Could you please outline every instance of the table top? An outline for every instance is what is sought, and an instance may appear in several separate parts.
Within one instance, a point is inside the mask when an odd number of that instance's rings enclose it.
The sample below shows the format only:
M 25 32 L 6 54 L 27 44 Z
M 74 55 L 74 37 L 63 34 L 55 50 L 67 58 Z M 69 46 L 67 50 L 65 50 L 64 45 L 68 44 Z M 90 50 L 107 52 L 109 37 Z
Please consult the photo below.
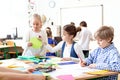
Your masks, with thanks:
M 4 48 L 13 47 L 15 46 L 7 45 L 0 45 L 0 48 Z
M 118 72 L 113 72 L 109 71 L 99 74 L 93 74 L 95 75 L 91 74 L 89 74 L 86 72 L 99 71 L 96 69 L 91 69 L 87 67 L 82 67 L 77 63 L 74 64 L 73 61 L 59 61 L 61 62 L 57 61 L 57 63 L 56 60 L 53 60 L 52 64 L 53 63 L 55 64 L 56 61 L 57 65 L 58 63 L 62 63 L 62 65 L 58 65 L 57 66 L 56 70 L 52 72 L 47 73 L 47 76 L 48 74 L 51 78 L 52 76 L 52 80 L 56 79 L 60 80 L 56 77 L 62 75 L 70 75 L 74 77 L 75 79 L 76 80 L 83 80 L 95 78 L 106 76 L 118 74 Z M 19 60 L 15 59 L 9 59 L 5 60 L 0 60 L 0 62 L 2 62 L 2 64 L 0 64 L 0 66 L 6 66 L 10 68 L 13 68 L 18 67 L 18 69 L 23 70 L 25 70 L 22 68 L 27 68 L 31 66 L 33 66 L 31 67 L 36 66 L 31 62 L 26 64 L 26 62 L 24 61 Z M 60 60 L 60 58 L 57 59 Z

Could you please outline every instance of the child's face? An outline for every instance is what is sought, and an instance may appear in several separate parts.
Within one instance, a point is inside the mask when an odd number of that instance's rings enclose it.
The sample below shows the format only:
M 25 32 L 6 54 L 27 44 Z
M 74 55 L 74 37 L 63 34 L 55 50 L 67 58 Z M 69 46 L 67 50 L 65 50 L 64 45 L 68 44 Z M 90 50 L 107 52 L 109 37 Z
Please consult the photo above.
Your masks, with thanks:
M 105 39 L 107 40 L 103 39 L 100 39 L 98 38 L 96 39 L 98 44 L 101 48 L 104 48 L 110 45 L 110 39 Z
M 40 20 L 36 18 L 35 17 L 32 21 L 33 29 L 35 31 L 37 31 L 41 29 L 42 28 L 42 24 L 41 20 Z
M 72 40 L 73 39 L 73 35 L 69 35 L 64 29 L 63 32 L 63 36 L 62 37 L 63 41 L 67 41 L 65 42 Z

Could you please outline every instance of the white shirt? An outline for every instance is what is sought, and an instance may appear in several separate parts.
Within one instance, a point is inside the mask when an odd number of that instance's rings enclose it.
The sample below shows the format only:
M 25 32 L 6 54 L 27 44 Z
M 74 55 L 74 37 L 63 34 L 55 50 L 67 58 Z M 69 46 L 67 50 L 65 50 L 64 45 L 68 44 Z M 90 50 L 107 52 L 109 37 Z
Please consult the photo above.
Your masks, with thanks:
M 76 37 L 78 40 L 78 44 L 81 45 L 83 50 L 89 50 L 90 39 L 91 40 L 93 40 L 92 33 L 86 28 L 88 27 L 81 27 L 82 29 L 79 33 L 78 31 Z
M 38 49 L 36 49 L 32 47 L 28 47 L 27 44 L 29 41 L 30 43 L 30 39 L 34 37 L 38 37 L 40 35 L 42 38 L 44 42 L 48 43 L 47 39 L 47 35 L 45 31 L 41 30 L 41 31 L 37 33 L 33 31 L 32 30 L 31 28 L 27 33 L 23 39 L 25 43 L 24 44 L 23 46 L 22 46 L 24 50 L 22 55 L 25 56 L 37 56 L 35 55 L 40 56 L 44 56 L 46 52 L 46 49 L 45 49 L 43 44 L 42 47 Z
M 62 50 L 62 48 L 64 41 L 62 41 L 58 43 L 55 47 L 51 47 L 50 45 L 46 45 L 46 48 L 51 52 L 55 52 L 59 50 Z M 74 49 L 77 55 L 81 57 L 83 59 L 84 59 L 84 55 L 81 49 L 81 46 L 77 43 L 74 44 Z M 63 58 L 66 57 L 70 58 L 68 57 L 70 57 L 71 47 L 72 49 L 72 44 L 68 46 L 66 44 L 65 46 L 63 54 Z

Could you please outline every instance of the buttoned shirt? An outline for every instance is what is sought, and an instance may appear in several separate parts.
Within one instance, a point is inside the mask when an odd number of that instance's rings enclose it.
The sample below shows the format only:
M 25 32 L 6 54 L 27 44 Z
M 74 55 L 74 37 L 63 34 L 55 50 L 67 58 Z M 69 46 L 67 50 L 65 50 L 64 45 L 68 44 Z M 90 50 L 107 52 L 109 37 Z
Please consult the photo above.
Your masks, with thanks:
M 96 68 L 95 66 L 96 69 L 104 70 L 108 70 L 113 71 L 120 72 L 120 55 L 117 49 L 114 45 L 113 42 L 112 44 L 105 48 L 98 48 L 96 49 L 92 52 L 90 54 L 88 58 L 86 58 L 85 63 L 86 61 L 87 65 L 94 64 L 96 64 Z M 104 80 L 117 80 L 117 75 L 112 75 L 114 76 L 109 76 L 105 78 L 101 79 Z

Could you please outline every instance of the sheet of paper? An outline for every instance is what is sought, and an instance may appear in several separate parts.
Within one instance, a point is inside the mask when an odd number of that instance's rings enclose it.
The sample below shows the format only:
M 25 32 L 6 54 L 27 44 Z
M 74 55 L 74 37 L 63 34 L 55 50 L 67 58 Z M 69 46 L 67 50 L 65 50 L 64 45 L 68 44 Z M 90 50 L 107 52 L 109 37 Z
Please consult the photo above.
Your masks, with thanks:
M 71 76 L 76 77 L 86 72 L 95 71 L 97 71 L 97 69 L 91 69 L 87 67 L 81 67 L 80 64 L 74 64 L 70 65 L 61 65 L 57 66 L 61 69 L 55 69 L 57 70 L 49 73 L 50 75 L 51 76 L 56 79 L 56 76 L 63 75 L 73 75 Z
M 32 42 L 32 47 L 36 49 L 38 49 L 42 47 L 42 41 L 41 41 L 36 37 L 34 37 L 30 39 L 31 44 Z
M 29 65 L 24 63 L 24 62 L 14 59 L 9 59 L 7 60 L 1 60 L 2 64 L 0 64 L 0 66 L 5 67 L 11 68 L 14 69 L 14 68 L 18 70 L 21 70 L 22 68 L 22 70 L 27 68 L 30 67 Z
M 56 77 L 60 79 L 63 80 L 75 80 L 73 76 L 71 75 L 60 75 Z
M 91 71 L 85 73 L 96 75 L 103 74 L 104 74 L 108 72 L 107 70 L 97 70 L 95 71 Z

